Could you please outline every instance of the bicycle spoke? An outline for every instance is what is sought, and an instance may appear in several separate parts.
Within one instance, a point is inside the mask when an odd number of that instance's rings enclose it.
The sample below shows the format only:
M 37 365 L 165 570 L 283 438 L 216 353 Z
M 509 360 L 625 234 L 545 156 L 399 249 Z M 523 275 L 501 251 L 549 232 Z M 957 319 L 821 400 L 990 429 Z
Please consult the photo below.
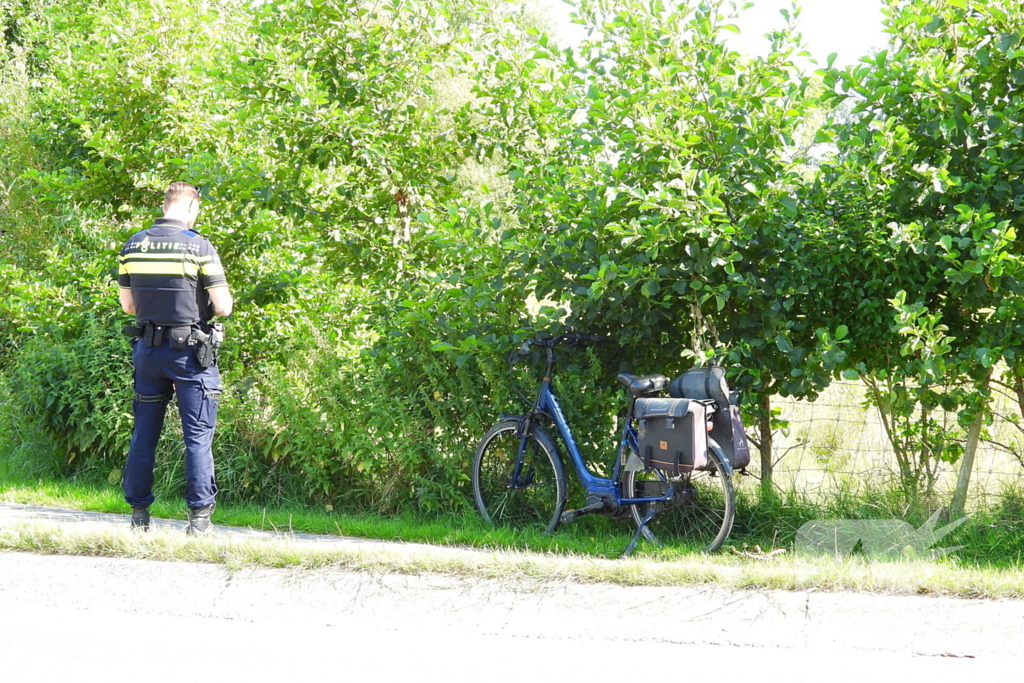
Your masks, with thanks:
M 539 430 L 531 435 L 523 452 L 518 480 L 513 481 L 521 441 L 517 422 L 506 422 L 494 427 L 482 441 L 475 458 L 473 476 L 474 494 L 480 514 L 492 524 L 514 528 L 535 528 L 552 532 L 557 525 L 565 499 L 565 483 L 560 461 L 548 436 Z
M 682 502 L 661 505 L 649 526 L 652 533 L 661 541 L 693 547 L 708 553 L 720 547 L 731 530 L 734 512 L 734 502 L 731 478 L 726 473 L 715 454 L 711 463 L 716 469 L 712 472 L 701 471 L 669 478 L 669 482 L 675 490 L 677 495 L 683 497 Z M 654 470 L 625 473 L 623 480 L 624 494 L 628 497 L 655 496 L 660 489 L 648 489 L 653 484 L 657 485 L 665 474 Z M 646 506 L 635 506 L 631 513 L 638 524 Z

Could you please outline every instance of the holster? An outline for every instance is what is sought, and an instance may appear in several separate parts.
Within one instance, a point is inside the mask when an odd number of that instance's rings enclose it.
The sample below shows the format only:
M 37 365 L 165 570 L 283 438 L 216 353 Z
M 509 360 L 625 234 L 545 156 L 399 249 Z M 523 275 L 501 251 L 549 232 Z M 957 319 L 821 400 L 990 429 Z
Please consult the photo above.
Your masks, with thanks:
M 197 361 L 201 367 L 206 368 L 211 367 L 217 363 L 218 349 L 214 341 L 215 336 L 200 329 L 192 328 L 191 341 L 193 352 Z

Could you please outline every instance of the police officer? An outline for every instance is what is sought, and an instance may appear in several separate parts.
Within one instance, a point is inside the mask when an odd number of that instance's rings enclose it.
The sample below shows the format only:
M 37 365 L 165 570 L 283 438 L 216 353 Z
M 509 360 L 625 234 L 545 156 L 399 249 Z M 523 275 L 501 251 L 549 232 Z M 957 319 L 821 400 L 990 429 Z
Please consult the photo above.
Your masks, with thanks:
M 166 191 L 162 216 L 151 227 L 132 236 L 120 251 L 118 280 L 121 306 L 125 312 L 136 316 L 136 325 L 125 328 L 134 334 L 132 357 L 134 366 L 134 428 L 123 476 L 123 489 L 126 502 L 132 506 L 131 528 L 148 531 L 150 522 L 149 507 L 154 499 L 152 491 L 155 454 L 168 402 L 176 394 L 185 443 L 185 497 L 189 512 L 188 535 L 212 532 L 211 516 L 215 508 L 216 493 L 212 449 L 218 402 L 222 386 L 216 363 L 218 332 L 210 321 L 213 316 L 229 316 L 234 305 L 218 255 L 209 241 L 192 229 L 199 211 L 200 189 L 185 182 L 173 182 Z

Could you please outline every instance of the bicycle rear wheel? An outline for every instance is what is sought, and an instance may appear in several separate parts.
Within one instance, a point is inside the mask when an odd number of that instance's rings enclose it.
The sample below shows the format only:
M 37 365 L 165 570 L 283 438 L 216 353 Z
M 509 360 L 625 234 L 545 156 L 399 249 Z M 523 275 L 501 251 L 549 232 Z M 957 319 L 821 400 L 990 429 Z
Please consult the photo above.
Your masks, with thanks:
M 724 466 L 725 458 L 718 444 L 711 440 L 709 447 L 709 470 L 677 475 L 661 474 L 675 490 L 678 502 L 670 504 L 656 503 L 656 514 L 645 530 L 645 536 L 652 541 L 658 539 L 673 544 L 680 544 L 704 552 L 712 552 L 721 547 L 731 531 L 735 514 L 735 496 L 731 478 Z M 623 472 L 621 482 L 623 496 L 631 498 L 664 495 L 666 486 L 656 470 Z M 637 525 L 651 504 L 632 506 L 629 511 Z
M 513 481 L 521 440 L 519 433 L 520 422 L 510 420 L 495 425 L 481 440 L 474 459 L 472 478 L 475 501 L 481 516 L 492 525 L 520 529 L 535 529 L 550 533 L 557 528 L 566 500 L 566 484 L 563 466 L 551 437 L 538 426 L 531 426 L 525 445 L 522 462 L 518 476 Z

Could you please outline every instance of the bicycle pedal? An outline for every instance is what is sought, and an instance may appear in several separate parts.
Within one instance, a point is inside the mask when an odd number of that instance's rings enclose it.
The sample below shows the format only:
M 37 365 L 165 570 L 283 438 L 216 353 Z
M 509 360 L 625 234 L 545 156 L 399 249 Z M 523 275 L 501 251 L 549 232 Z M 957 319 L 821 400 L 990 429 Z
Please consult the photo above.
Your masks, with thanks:
M 560 523 L 568 523 L 583 515 L 605 509 L 607 506 L 604 501 L 598 500 L 591 503 L 583 508 L 564 511 L 560 518 Z

